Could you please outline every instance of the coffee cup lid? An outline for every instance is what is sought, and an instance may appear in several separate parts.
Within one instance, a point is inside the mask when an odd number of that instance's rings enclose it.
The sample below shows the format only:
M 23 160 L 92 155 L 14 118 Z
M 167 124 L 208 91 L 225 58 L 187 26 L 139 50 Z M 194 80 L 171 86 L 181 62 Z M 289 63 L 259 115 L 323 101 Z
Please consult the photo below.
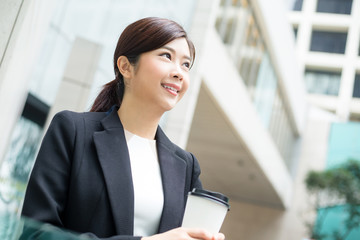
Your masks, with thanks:
M 228 209 L 230 208 L 228 196 L 227 198 L 225 195 L 218 192 L 214 192 L 202 189 L 199 189 L 195 188 L 188 194 L 200 196 L 208 198 L 212 200 L 214 200 L 223 204 L 228 207 Z

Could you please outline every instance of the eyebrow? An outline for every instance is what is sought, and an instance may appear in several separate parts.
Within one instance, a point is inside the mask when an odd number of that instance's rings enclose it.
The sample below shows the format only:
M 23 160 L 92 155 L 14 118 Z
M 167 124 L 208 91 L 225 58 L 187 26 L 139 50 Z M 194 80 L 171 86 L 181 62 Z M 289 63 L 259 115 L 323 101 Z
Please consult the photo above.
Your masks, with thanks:
M 160 48 L 164 48 L 170 51 L 174 54 L 177 52 L 172 48 L 168 46 L 164 46 Z M 184 58 L 189 59 L 187 60 L 191 61 L 191 57 L 187 55 L 184 55 Z

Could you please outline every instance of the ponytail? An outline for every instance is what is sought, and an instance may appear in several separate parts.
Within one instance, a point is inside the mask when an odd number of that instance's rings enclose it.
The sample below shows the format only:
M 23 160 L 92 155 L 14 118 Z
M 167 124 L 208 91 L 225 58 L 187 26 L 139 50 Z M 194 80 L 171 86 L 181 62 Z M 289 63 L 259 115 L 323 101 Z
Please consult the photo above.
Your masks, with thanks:
M 122 79 L 117 78 L 112 81 L 108 82 L 110 83 L 105 84 L 102 90 L 96 98 L 90 110 L 90 112 L 104 112 L 108 111 L 111 107 L 115 105 L 120 106 L 123 97 L 124 91 L 124 84 L 122 80 Z

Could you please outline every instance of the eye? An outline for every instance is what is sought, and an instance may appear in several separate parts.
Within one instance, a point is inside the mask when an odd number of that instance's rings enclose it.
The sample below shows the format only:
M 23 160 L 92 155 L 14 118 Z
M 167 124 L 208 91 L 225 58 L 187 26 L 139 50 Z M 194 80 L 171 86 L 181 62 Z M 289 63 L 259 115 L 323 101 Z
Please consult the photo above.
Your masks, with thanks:
M 183 66 L 184 66 L 189 69 L 190 69 L 190 63 L 189 62 L 185 62 L 184 64 L 183 62 Z
M 171 60 L 171 54 L 169 53 L 163 53 L 159 56 L 162 56 Z

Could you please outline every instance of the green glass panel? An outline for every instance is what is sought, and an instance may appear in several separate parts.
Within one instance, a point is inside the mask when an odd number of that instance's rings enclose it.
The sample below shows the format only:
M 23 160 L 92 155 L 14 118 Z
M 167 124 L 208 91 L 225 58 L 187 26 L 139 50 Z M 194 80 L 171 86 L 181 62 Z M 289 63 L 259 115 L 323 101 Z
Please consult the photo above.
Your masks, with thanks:
M 57 239 L 66 240 L 82 240 L 91 239 L 85 236 L 77 234 L 55 227 L 49 224 L 45 224 L 29 219 L 21 218 L 14 214 L 9 212 L 0 212 L 0 239 L 3 240 L 52 240 L 59 240 Z
M 360 123 L 354 122 L 349 122 L 345 123 L 332 123 L 330 131 L 326 169 L 333 168 L 350 159 L 359 160 L 360 162 Z M 320 229 L 320 233 L 327 235 L 323 240 L 334 240 L 334 232 L 338 232 L 340 239 L 345 240 L 356 240 L 360 239 L 360 226 L 357 227 L 349 232 L 346 231 L 346 220 L 348 217 L 346 209 L 347 205 L 340 205 L 329 209 L 319 209 L 317 216 L 317 225 Z

